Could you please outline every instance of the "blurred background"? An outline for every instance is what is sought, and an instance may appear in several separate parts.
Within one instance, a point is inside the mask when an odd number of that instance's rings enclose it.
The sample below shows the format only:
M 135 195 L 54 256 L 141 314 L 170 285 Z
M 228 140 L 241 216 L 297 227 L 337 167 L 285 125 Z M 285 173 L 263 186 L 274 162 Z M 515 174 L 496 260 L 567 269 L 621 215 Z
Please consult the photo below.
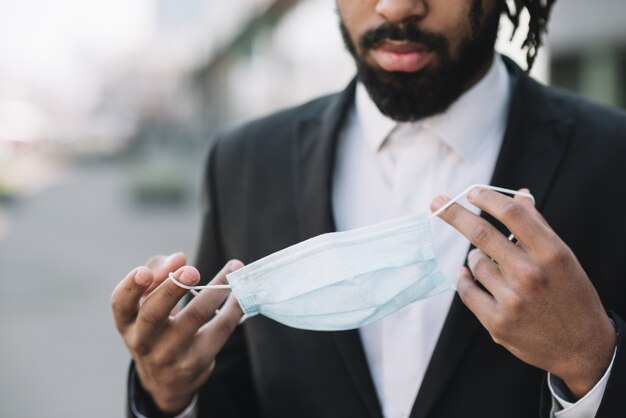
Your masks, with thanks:
M 333 0 L 104 0 L 0 0 L 0 417 L 121 417 L 124 410 L 125 376 L 129 357 L 113 325 L 109 308 L 110 291 L 126 272 L 152 255 L 184 250 L 192 259 L 199 233 L 201 171 L 211 134 L 239 122 L 343 87 L 353 75 L 353 65 L 339 38 Z M 532 75 L 543 81 L 571 89 L 600 102 L 626 107 L 626 3 L 622 0 L 562 0 L 555 6 L 546 47 Z M 524 64 L 520 35 L 510 42 L 499 42 L 498 48 Z M 511 28 L 504 22 L 501 39 L 507 38 Z

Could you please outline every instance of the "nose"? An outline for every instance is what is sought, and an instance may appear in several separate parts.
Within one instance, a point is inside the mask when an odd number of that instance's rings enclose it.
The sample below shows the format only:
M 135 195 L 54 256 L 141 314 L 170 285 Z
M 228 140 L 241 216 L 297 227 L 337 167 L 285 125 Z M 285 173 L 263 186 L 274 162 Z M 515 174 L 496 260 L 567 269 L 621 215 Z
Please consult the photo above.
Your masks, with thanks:
M 427 13 L 428 7 L 425 0 L 379 0 L 376 5 L 376 12 L 390 23 L 399 23 L 409 19 L 422 18 Z

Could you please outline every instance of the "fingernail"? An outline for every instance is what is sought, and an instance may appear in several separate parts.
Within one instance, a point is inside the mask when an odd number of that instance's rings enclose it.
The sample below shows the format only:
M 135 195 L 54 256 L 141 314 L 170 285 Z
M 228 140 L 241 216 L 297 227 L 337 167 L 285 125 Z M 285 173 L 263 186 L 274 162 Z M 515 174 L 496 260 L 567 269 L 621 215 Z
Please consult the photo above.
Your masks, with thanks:
M 449 198 L 445 196 L 438 196 L 432 201 L 431 208 L 433 212 L 437 211 L 438 210 L 450 201 L 450 198 Z
M 136 271 L 135 275 L 134 280 L 136 284 L 142 287 L 146 287 L 151 281 L 151 275 L 143 269 L 140 269 Z
M 167 257 L 166 261 L 168 262 L 175 258 L 176 257 L 184 254 L 181 252 L 175 252 L 173 253 Z
M 195 285 L 199 280 L 198 274 L 194 274 L 193 269 L 191 270 L 187 269 L 182 272 L 178 278 L 178 282 L 179 281 L 184 284 L 189 285 Z
M 480 187 L 476 187 L 471 190 L 470 191 L 467 196 L 470 200 L 471 199 L 475 198 L 480 191 Z
M 479 250 L 480 249 L 474 248 L 468 254 L 468 260 L 476 256 Z
M 243 267 L 244 266 L 242 262 L 238 260 L 231 260 L 228 264 L 228 271 L 229 269 L 232 273 L 233 272 Z

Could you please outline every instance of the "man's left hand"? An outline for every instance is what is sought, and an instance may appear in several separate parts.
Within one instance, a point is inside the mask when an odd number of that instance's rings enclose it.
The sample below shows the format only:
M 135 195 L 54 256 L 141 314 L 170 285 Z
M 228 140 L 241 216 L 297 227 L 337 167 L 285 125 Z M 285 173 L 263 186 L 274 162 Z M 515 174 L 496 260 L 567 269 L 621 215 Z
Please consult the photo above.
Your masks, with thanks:
M 547 371 L 562 379 L 577 399 L 585 395 L 602 377 L 610 364 L 616 342 L 616 333 L 595 289 L 572 251 L 555 233 L 533 205 L 530 198 L 518 196 L 512 198 L 488 189 L 475 188 L 468 195 L 468 201 L 500 221 L 515 235 L 517 242 L 512 242 L 487 221 L 457 204 L 450 206 L 439 217 L 465 235 L 477 249 L 470 251 L 468 262 L 469 269 L 464 266 L 459 273 L 457 290 L 462 300 L 489 332 L 494 341 L 503 346 L 524 362 Z M 450 200 L 445 197 L 438 197 L 430 205 L 434 212 Z

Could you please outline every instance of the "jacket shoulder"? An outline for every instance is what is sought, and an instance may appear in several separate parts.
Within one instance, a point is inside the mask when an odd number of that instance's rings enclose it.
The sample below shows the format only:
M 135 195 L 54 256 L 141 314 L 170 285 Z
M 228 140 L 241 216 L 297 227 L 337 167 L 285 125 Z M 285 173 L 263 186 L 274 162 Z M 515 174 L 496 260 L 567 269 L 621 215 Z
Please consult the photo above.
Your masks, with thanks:
M 234 152 L 239 153 L 251 148 L 269 148 L 284 147 L 292 139 L 300 121 L 318 119 L 331 102 L 339 93 L 319 97 L 300 105 L 284 109 L 266 116 L 250 121 L 227 130 L 217 135 L 216 140 L 219 144 L 220 152 L 230 153 Z
M 213 139 L 205 173 L 206 178 L 213 178 L 213 182 L 231 187 L 245 183 L 253 183 L 259 187 L 270 187 L 278 182 L 284 182 L 292 173 L 294 166 L 294 151 L 300 128 L 304 121 L 319 120 L 332 101 L 336 99 L 338 94 L 333 94 L 315 99 L 301 105 L 285 109 L 272 114 L 235 127 L 219 134 Z

